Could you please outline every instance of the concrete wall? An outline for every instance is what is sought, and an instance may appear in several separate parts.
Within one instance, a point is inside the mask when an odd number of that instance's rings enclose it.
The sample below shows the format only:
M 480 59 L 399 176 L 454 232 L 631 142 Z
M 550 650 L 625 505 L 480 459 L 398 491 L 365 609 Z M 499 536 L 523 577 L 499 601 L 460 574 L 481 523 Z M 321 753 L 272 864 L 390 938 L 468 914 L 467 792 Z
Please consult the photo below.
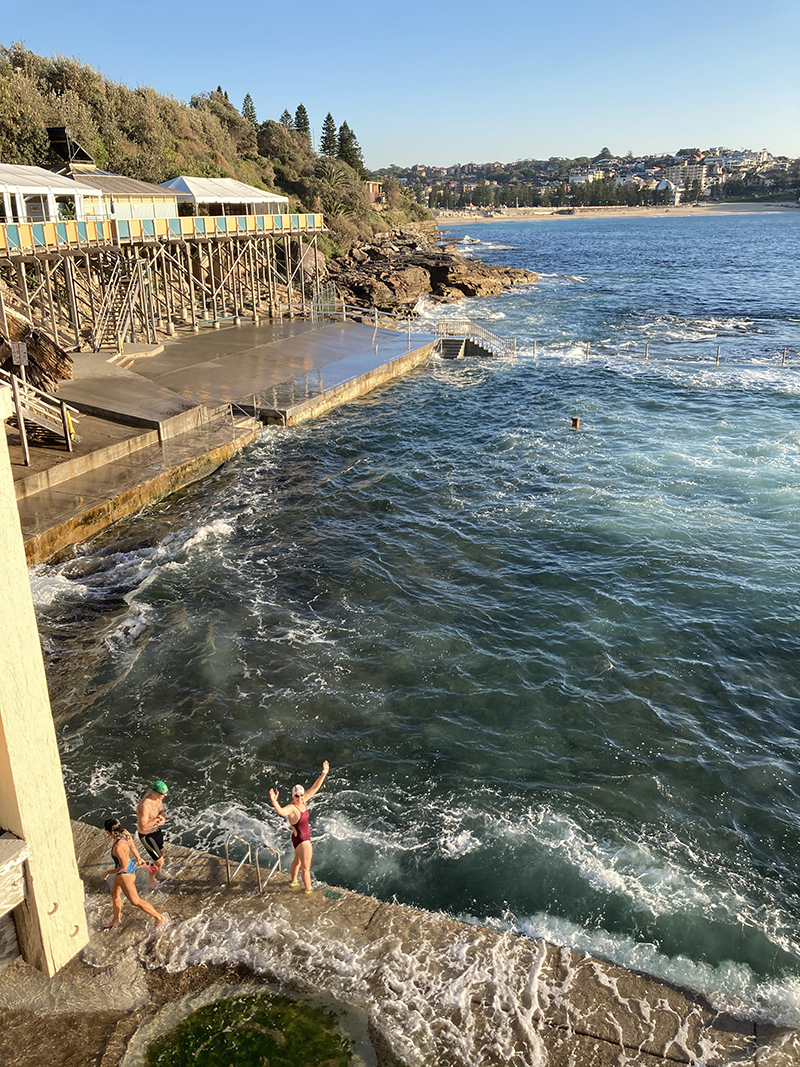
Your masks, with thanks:
M 0 672 L 0 827 L 28 843 L 29 857 L 25 865 L 25 901 L 13 910 L 21 952 L 31 965 L 51 976 L 88 943 L 83 889 L 76 864 L 65 792 L 28 575 L 5 432 L 0 443 L 0 587 L 4 596 L 0 608 L 0 646 L 3 650 L 3 668 Z M 0 420 L 11 415 L 10 389 L 0 386 Z

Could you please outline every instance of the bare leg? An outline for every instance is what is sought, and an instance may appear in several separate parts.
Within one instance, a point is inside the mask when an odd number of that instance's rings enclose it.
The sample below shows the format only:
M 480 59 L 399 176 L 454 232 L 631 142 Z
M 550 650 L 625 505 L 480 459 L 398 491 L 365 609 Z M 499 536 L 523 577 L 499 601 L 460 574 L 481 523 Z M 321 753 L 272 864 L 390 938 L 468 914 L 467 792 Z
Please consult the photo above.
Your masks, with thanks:
M 135 877 L 132 873 L 131 875 L 118 876 L 122 882 L 122 890 L 131 903 L 156 919 L 155 925 L 158 926 L 164 921 L 164 917 L 153 908 L 151 904 L 139 897 L 138 893 L 135 886 Z
M 123 887 L 121 884 L 119 874 L 114 879 L 111 890 L 113 915 L 111 923 L 104 926 L 103 929 L 110 929 L 120 922 L 123 904 Z
M 293 860 L 290 867 L 291 883 L 294 886 L 298 884 L 298 872 L 301 864 L 299 852 L 299 847 L 295 849 Z
M 299 858 L 299 865 L 301 869 L 301 876 L 304 887 L 307 892 L 311 892 L 312 887 L 311 882 L 311 873 L 312 845 L 310 841 L 305 841 L 300 843 L 297 847 L 295 855 Z

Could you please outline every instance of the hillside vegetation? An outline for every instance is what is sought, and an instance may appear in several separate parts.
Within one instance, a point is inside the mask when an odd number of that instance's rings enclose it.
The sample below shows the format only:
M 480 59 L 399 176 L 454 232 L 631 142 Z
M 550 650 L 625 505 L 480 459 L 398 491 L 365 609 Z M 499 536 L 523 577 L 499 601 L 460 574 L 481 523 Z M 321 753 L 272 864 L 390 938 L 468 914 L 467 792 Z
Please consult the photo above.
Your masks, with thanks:
M 291 116 L 285 110 L 281 121 L 257 122 L 249 93 L 246 102 L 247 117 L 230 102 L 222 87 L 193 96 L 188 104 L 148 87 L 131 88 L 112 82 L 101 73 L 72 57 L 42 57 L 18 44 L 0 47 L 0 162 L 51 167 L 59 162 L 51 155 L 46 127 L 68 125 L 75 139 L 92 155 L 100 169 L 158 184 L 180 174 L 204 177 L 234 177 L 244 182 L 288 195 L 299 208 L 323 211 L 331 234 L 329 251 L 345 251 L 353 242 L 410 220 L 431 217 L 408 197 L 394 178 L 385 183 L 386 210 L 380 214 L 369 203 L 362 180 L 360 152 L 353 154 L 354 135 L 345 122 L 341 128 L 349 140 L 344 158 L 315 152 L 305 122 L 295 129 Z M 296 114 L 306 115 L 301 104 Z

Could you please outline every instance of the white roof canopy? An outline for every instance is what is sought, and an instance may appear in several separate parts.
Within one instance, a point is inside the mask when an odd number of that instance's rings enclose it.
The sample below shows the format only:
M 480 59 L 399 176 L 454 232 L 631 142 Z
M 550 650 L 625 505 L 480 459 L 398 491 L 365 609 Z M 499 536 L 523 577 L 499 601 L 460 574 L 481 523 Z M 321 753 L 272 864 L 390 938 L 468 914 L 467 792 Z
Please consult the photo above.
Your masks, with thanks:
M 97 195 L 97 190 L 68 178 L 58 175 L 39 167 L 7 164 L 0 164 L 0 191 L 29 196 L 72 196 L 79 195 L 88 196 Z
M 231 178 L 201 178 L 180 176 L 160 184 L 176 193 L 178 200 L 191 201 L 198 203 L 232 203 L 236 204 L 249 203 L 278 203 L 288 205 L 289 198 L 243 183 Z

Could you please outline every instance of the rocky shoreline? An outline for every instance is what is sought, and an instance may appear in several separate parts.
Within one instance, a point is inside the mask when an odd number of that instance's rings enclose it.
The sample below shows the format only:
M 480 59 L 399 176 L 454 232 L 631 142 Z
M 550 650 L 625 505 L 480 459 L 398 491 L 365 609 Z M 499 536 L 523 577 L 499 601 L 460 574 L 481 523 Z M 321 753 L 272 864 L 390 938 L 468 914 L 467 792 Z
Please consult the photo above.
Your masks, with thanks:
M 453 303 L 468 297 L 494 296 L 515 286 L 534 284 L 539 276 L 530 270 L 489 264 L 460 255 L 455 241 L 442 247 L 438 243 L 440 236 L 435 223 L 417 229 L 405 228 L 375 237 L 370 243 L 355 243 L 348 253 L 327 263 L 327 274 L 336 287 L 338 296 L 347 303 L 392 312 L 412 312 L 420 297 L 426 296 L 438 302 Z

